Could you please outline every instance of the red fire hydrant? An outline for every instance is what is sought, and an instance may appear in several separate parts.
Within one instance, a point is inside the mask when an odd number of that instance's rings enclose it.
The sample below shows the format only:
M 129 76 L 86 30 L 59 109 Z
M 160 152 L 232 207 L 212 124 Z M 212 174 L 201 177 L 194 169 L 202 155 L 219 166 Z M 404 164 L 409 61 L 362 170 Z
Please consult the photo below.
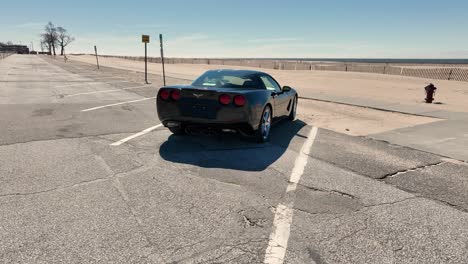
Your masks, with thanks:
M 435 91 L 438 89 L 431 83 L 429 85 L 425 87 L 426 94 L 426 98 L 425 99 L 426 103 L 432 103 L 434 100 Z

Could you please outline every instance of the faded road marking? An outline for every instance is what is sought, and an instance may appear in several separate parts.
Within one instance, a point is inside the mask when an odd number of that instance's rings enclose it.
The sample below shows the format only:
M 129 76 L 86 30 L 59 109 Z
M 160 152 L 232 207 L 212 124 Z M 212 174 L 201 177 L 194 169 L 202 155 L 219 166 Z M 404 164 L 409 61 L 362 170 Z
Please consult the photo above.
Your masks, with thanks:
M 140 132 L 128 137 L 118 141 L 111 144 L 109 145 L 114 146 L 118 146 L 126 142 L 135 138 L 146 134 L 160 127 L 162 127 L 162 124 L 158 124 L 158 125 L 148 128 Z
M 110 84 L 119 83 L 130 82 L 128 81 L 117 81 L 113 82 L 89 82 L 78 84 L 74 84 L 62 85 L 56 86 L 53 88 L 69 87 L 80 86 L 87 85 L 91 85 L 106 84 Z
M 267 246 L 264 263 L 269 264 L 282 264 L 286 255 L 287 247 L 293 215 L 293 210 L 295 199 L 295 191 L 306 166 L 311 149 L 317 135 L 318 130 L 317 127 L 313 127 L 310 132 L 306 141 L 302 147 L 298 156 L 295 161 L 294 167 L 291 174 L 284 201 L 277 206 L 273 224 L 273 230 L 270 236 L 268 247 Z
M 127 90 L 143 88 L 147 87 L 151 87 L 153 86 L 143 85 L 145 86 L 127 87 L 129 88 L 114 89 L 98 91 L 87 92 L 79 93 L 68 95 L 64 96 L 67 97 L 72 97 L 76 96 L 85 95 L 101 93 L 105 93 L 118 91 Z
M 86 112 L 100 109 L 114 106 L 131 103 L 139 102 L 149 100 L 157 98 L 155 97 L 152 97 L 148 98 L 140 99 L 128 101 L 117 103 L 100 106 L 86 109 L 80 111 L 82 112 Z

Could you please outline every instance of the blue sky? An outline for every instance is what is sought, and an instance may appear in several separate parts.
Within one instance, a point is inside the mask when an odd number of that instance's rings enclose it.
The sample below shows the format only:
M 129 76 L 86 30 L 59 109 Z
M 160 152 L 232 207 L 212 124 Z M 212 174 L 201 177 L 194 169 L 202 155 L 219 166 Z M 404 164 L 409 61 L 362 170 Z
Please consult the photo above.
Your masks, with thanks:
M 75 0 L 49 1 L 23 0 L 5 2 L 0 5 L 0 41 L 10 41 L 28 44 L 34 40 L 34 47 L 39 47 L 39 35 L 44 25 L 49 21 L 66 28 L 78 39 L 68 48 L 68 53 L 75 52 L 91 53 L 95 44 L 103 54 L 142 55 L 141 34 L 149 34 L 153 38 L 149 48 L 149 56 L 159 56 L 159 47 L 156 40 L 159 33 L 165 34 L 165 55 L 173 57 L 257 57 L 350 58 L 468 58 L 468 0 L 425 0 L 394 0 L 388 1 L 372 0 L 301 0 L 237 0 L 233 1 L 213 0 L 170 0 L 166 1 L 150 0 L 119 1 Z

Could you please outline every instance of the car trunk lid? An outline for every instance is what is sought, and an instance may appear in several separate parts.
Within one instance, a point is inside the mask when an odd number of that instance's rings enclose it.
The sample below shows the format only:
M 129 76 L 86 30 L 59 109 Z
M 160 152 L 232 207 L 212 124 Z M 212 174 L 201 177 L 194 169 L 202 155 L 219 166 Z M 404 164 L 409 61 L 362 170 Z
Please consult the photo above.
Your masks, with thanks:
M 182 115 L 188 117 L 208 119 L 216 119 L 219 110 L 224 107 L 232 107 L 232 105 L 221 105 L 219 101 L 219 96 L 223 94 L 229 95 L 232 99 L 235 95 L 244 93 L 252 89 L 226 88 L 206 87 L 182 86 L 170 86 L 164 88 L 175 89 L 180 89 L 181 93 L 180 101 L 177 102 Z

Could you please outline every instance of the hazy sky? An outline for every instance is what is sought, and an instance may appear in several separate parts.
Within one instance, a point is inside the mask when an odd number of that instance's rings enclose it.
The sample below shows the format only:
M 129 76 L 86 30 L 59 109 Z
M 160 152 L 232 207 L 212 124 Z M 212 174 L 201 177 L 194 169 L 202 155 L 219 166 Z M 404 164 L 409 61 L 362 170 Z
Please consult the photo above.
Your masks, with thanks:
M 334 58 L 344 57 L 393 58 L 468 58 L 468 0 L 392 0 L 388 1 L 374 0 L 287 0 L 235 0 L 231 1 L 215 0 L 175 0 L 161 1 L 157 0 L 111 1 L 94 0 L 52 1 L 23 0 L 3 2 L 0 6 L 0 41 L 11 41 L 29 45 L 32 40 L 35 48 L 39 49 L 39 36 L 45 24 L 49 21 L 66 28 L 78 39 L 68 48 L 68 53 L 91 53 L 95 44 L 103 54 L 143 55 L 142 34 L 149 34 L 153 38 L 149 48 L 149 55 L 158 57 L 159 49 L 156 39 L 159 33 L 164 33 L 166 55 L 174 57 L 289 57 Z

